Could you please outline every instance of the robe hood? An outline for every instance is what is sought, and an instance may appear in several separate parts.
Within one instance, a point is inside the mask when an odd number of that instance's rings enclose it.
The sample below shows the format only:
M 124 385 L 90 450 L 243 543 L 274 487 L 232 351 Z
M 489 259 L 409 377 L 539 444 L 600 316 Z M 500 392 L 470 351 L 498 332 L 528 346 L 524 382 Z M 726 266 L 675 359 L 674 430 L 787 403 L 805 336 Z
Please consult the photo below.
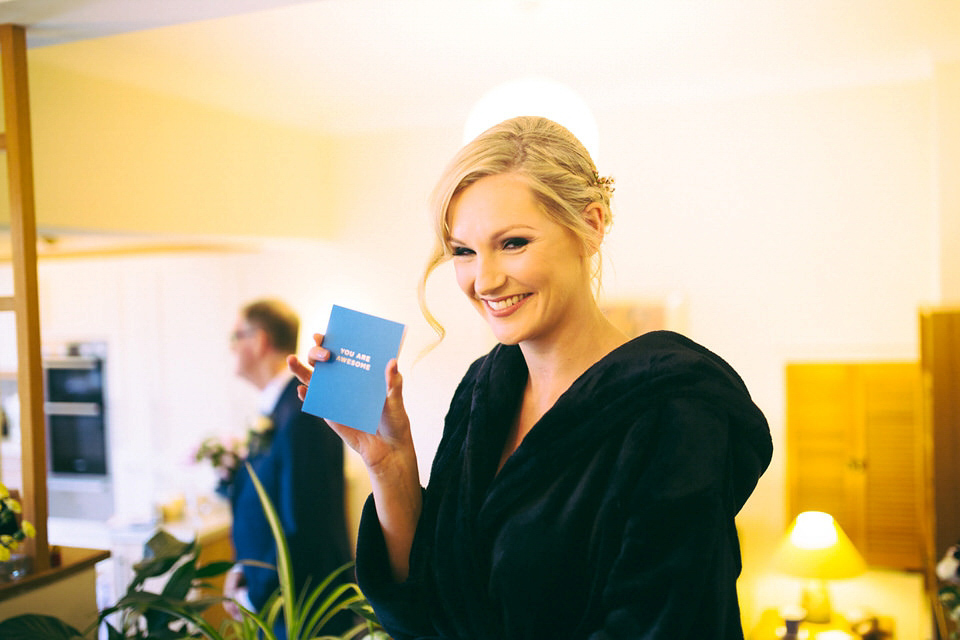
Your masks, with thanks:
M 605 435 L 604 429 L 614 429 L 623 422 L 624 411 L 634 411 L 646 404 L 662 403 L 680 399 L 697 399 L 726 414 L 729 427 L 727 446 L 732 455 L 730 491 L 736 513 L 741 509 L 771 461 L 773 446 L 767 419 L 753 401 L 742 379 L 728 363 L 710 350 L 679 334 L 669 331 L 654 331 L 642 335 L 617 348 L 590 368 L 575 381 L 525 439 L 523 446 L 542 449 L 542 454 L 561 466 L 567 457 L 576 455 L 593 440 Z M 498 345 L 486 356 L 475 362 L 471 368 L 482 383 L 473 388 L 472 410 L 483 412 L 489 407 L 516 407 L 528 372 L 519 346 Z M 470 440 L 502 439 L 503 435 L 488 431 L 469 435 Z M 567 425 L 561 433 L 549 428 L 552 418 Z M 582 397 L 592 398 L 590 405 L 579 401 Z

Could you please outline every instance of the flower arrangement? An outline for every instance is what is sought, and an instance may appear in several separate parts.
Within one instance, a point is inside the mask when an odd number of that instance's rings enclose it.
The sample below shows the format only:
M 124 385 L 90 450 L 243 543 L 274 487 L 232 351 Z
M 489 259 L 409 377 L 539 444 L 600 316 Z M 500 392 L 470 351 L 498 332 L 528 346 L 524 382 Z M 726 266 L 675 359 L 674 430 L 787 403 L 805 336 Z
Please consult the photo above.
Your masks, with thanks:
M 956 623 L 960 622 L 960 541 L 947 549 L 945 554 L 938 563 L 936 567 L 936 573 L 942 584 L 938 592 L 938 596 L 945 612 Z M 955 630 L 950 633 L 951 638 L 960 638 L 960 632 Z
M 246 457 L 245 444 L 238 438 L 231 438 L 209 437 L 200 444 L 193 456 L 195 461 L 200 462 L 205 460 L 209 461 L 220 480 L 227 483 L 231 482 L 242 459 Z
M 246 438 L 230 437 L 210 437 L 204 440 L 197 449 L 194 455 L 194 460 L 198 462 L 206 460 L 210 462 L 222 485 L 228 485 L 232 482 L 239 467 L 248 456 L 253 455 L 268 448 L 274 433 L 274 426 L 271 419 L 267 416 L 261 415 L 251 422 L 247 429 Z
M 31 523 L 21 518 L 21 504 L 11 496 L 6 486 L 0 482 L 0 562 L 5 562 L 9 560 L 12 552 L 16 552 L 25 538 L 35 536 L 35 529 Z

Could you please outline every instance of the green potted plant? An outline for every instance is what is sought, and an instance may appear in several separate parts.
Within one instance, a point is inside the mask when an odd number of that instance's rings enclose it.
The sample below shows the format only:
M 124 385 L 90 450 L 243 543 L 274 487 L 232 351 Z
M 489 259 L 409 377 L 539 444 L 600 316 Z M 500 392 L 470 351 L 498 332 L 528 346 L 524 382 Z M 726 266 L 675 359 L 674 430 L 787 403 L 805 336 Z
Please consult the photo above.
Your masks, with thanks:
M 280 615 L 287 623 L 287 640 L 349 640 L 367 637 L 376 640 L 389 639 L 356 583 L 334 584 L 336 577 L 352 565 L 345 565 L 295 598 L 288 545 L 275 509 L 254 472 L 249 469 L 277 544 L 279 588 L 259 614 L 241 607 L 242 620 L 226 620 L 218 629 L 202 618 L 203 611 L 223 597 L 192 597 L 193 591 L 208 585 L 205 581 L 226 572 L 233 563 L 222 561 L 201 565 L 197 562 L 200 550 L 195 541 L 184 542 L 161 530 L 148 541 L 144 559 L 134 567 L 135 575 L 125 595 L 113 605 L 100 612 L 97 621 L 81 632 L 52 616 L 29 614 L 14 617 L 0 623 L 0 638 L 7 640 L 83 640 L 96 638 L 98 629 L 106 628 L 109 640 L 205 638 L 211 640 L 281 640 L 273 630 Z M 363 620 L 342 636 L 322 635 L 323 627 L 331 617 L 343 610 L 353 611 Z M 146 590 L 147 580 L 170 574 L 159 593 Z

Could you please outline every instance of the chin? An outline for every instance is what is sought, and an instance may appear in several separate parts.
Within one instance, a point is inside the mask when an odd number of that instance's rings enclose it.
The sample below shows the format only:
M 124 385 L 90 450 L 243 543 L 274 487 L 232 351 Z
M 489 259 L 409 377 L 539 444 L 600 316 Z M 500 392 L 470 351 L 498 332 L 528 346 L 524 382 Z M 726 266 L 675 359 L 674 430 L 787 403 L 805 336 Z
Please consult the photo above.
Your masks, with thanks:
M 492 333 L 498 342 L 505 345 L 516 345 L 525 341 L 530 336 L 513 331 L 505 331 L 501 329 L 498 331 L 496 327 L 491 326 Z
M 535 333 L 531 332 L 531 328 L 536 332 L 536 327 L 529 326 L 530 322 L 517 319 L 512 316 L 507 318 L 496 318 L 485 314 L 484 318 L 491 332 L 499 343 L 506 345 L 516 345 L 521 343 L 534 337 Z

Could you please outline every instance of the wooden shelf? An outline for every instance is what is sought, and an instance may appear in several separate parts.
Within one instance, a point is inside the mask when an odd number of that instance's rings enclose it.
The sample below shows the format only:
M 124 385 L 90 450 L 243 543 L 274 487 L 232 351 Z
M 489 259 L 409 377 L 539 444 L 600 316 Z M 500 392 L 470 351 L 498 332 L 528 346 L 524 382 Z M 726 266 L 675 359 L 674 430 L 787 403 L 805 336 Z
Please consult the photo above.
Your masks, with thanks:
M 67 548 L 61 550 L 62 563 L 57 567 L 30 573 L 18 580 L 12 582 L 0 583 L 0 602 L 38 588 L 66 578 L 92 567 L 102 560 L 108 559 L 111 555 L 109 551 L 77 548 Z

